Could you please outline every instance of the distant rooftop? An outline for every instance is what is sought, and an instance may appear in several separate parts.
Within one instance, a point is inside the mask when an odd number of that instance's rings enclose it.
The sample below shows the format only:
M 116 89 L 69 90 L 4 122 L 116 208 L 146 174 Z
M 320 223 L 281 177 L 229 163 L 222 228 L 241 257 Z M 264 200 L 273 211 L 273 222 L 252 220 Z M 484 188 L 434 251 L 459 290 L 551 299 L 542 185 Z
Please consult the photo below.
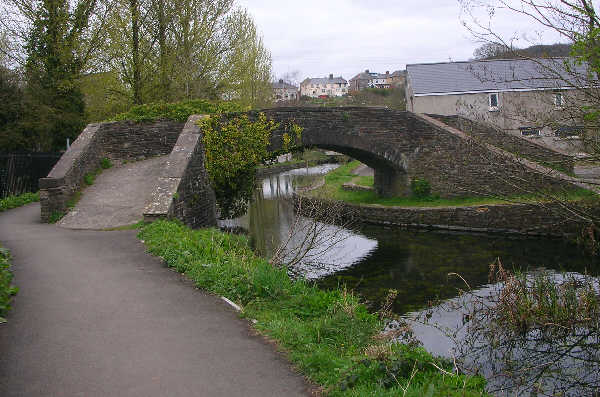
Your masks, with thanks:
M 333 75 L 328 76 L 330 77 L 318 78 L 308 78 L 303 81 L 303 84 L 327 84 L 336 83 L 347 84 L 347 80 L 340 76 L 338 77 L 333 77 Z
M 408 80 L 414 95 L 429 95 L 455 93 L 501 91 L 565 88 L 573 85 L 565 81 L 573 81 L 573 74 L 566 71 L 564 64 L 565 58 L 543 58 L 538 59 L 509 59 L 445 63 L 411 64 L 407 65 Z M 575 73 L 583 77 L 587 68 L 583 66 L 575 67 Z

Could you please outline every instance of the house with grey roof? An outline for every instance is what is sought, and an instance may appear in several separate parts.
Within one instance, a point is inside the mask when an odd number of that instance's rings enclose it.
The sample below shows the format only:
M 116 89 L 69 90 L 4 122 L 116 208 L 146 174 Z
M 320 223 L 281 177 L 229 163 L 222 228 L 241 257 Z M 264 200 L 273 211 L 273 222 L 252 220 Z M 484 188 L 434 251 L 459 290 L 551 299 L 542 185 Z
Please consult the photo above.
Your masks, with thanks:
M 315 98 L 322 97 L 329 97 L 342 96 L 348 94 L 348 82 L 342 76 L 336 77 L 331 73 L 328 77 L 322 78 L 308 78 L 303 81 L 300 86 L 300 92 L 301 96 L 311 97 Z
M 566 137 L 560 131 L 562 127 L 577 124 L 565 110 L 565 104 L 575 100 L 581 93 L 575 87 L 582 87 L 575 80 L 579 76 L 585 76 L 585 66 L 577 67 L 573 70 L 567 70 L 563 58 L 545 58 L 543 59 L 504 59 L 479 61 L 413 64 L 407 65 L 406 89 L 407 110 L 417 113 L 435 114 L 447 116 L 458 115 L 476 121 L 485 123 L 494 127 L 536 142 L 565 153 L 572 154 L 582 150 L 575 136 Z
M 295 86 L 286 82 L 282 78 L 277 82 L 271 83 L 273 91 L 273 98 L 275 102 L 294 101 L 298 99 L 298 87 Z

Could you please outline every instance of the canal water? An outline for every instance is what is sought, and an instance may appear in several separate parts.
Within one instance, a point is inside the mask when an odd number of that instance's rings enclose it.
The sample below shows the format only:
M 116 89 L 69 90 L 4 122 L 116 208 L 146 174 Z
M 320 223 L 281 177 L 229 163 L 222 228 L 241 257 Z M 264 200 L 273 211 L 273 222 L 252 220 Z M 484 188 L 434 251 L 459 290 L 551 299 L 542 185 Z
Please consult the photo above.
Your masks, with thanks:
M 454 298 L 460 289 L 465 289 L 465 284 L 460 278 L 447 275 L 456 272 L 474 289 L 487 284 L 489 265 L 499 257 L 505 268 L 529 271 L 542 268 L 564 271 L 597 274 L 600 266 L 597 260 L 582 253 L 579 247 L 564 240 L 481 234 L 415 230 L 356 224 L 346 230 L 332 225 L 325 229 L 324 247 L 313 248 L 319 255 L 309 255 L 295 267 L 294 272 L 315 281 L 324 288 L 345 285 L 361 295 L 373 310 L 377 309 L 387 296 L 390 288 L 399 291 L 393 306 L 394 313 L 403 314 L 426 307 L 431 300 Z M 221 227 L 241 227 L 249 232 L 255 249 L 262 255 L 270 257 L 282 241 L 288 240 L 290 227 L 297 221 L 290 198 L 298 185 L 305 186 L 320 181 L 323 175 L 335 168 L 334 163 L 315 167 L 298 169 L 267 177 L 260 181 L 247 215 L 234 220 L 222 221 Z M 341 241 L 332 246 L 327 239 L 330 235 Z
M 299 225 L 316 224 L 323 236 L 304 258 L 292 266 L 291 273 L 314 280 L 321 288 L 334 288 L 343 285 L 361 296 L 371 310 L 378 310 L 392 289 L 398 292 L 391 308 L 393 312 L 407 319 L 421 317 L 425 310 L 432 310 L 431 302 L 451 302 L 457 299 L 460 290 L 488 291 L 498 286 L 488 285 L 489 265 L 499 259 L 506 269 L 527 272 L 550 270 L 557 274 L 565 273 L 598 275 L 600 267 L 598 260 L 584 254 L 580 248 L 564 240 L 514 236 L 415 230 L 358 224 L 345 228 L 333 225 L 324 225 L 295 215 L 291 198 L 297 187 L 317 184 L 325 174 L 337 166 L 332 164 L 294 170 L 267 177 L 259 181 L 254 200 L 245 216 L 237 219 L 222 222 L 221 227 L 243 228 L 249 233 L 255 249 L 266 257 L 272 256 L 282 242 L 287 242 L 288 252 L 305 240 L 304 233 L 290 234 L 290 229 L 302 229 Z M 434 328 L 417 323 L 413 323 L 414 333 L 426 349 L 437 355 L 450 356 L 453 342 Z M 433 306 L 433 320 L 444 326 L 460 327 L 462 315 L 460 311 L 435 310 L 437 306 Z

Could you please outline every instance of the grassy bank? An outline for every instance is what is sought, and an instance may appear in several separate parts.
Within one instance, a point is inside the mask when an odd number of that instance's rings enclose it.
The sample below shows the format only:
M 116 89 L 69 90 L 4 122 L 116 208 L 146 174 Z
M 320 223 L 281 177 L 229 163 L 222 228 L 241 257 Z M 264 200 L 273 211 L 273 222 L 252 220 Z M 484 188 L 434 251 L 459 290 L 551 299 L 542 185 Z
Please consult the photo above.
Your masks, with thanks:
M 378 197 L 374 191 L 348 191 L 343 189 L 342 184 L 350 182 L 366 186 L 373 186 L 373 177 L 360 177 L 351 173 L 360 163 L 355 160 L 332 171 L 325 176 L 325 185 L 308 193 L 311 196 L 335 200 L 339 200 L 355 204 L 374 204 L 388 206 L 417 207 L 431 207 L 464 206 L 495 204 L 505 204 L 509 202 L 537 202 L 540 198 L 533 195 L 526 195 L 502 198 L 486 197 L 440 198 L 433 195 L 425 198 L 409 197 L 400 197 L 384 198 Z M 587 190 L 574 188 L 574 189 L 561 195 L 560 198 L 564 200 L 579 200 L 591 198 L 598 198 L 596 194 Z
M 198 287 L 233 300 L 242 306 L 244 316 L 257 320 L 255 328 L 275 341 L 302 373 L 312 382 L 322 387 L 324 394 L 334 396 L 346 395 L 351 396 L 481 396 L 484 385 L 483 379 L 451 374 L 452 366 L 450 362 L 432 356 L 421 348 L 389 343 L 378 336 L 383 324 L 377 315 L 369 313 L 353 294 L 341 289 L 326 292 L 303 280 L 292 281 L 285 270 L 275 268 L 253 253 L 244 237 L 226 234 L 216 230 L 192 230 L 176 222 L 159 221 L 142 227 L 139 236 L 145 243 L 152 254 L 162 257 L 168 265 L 193 280 Z
M 10 270 L 10 254 L 8 250 L 0 246 L 0 323 L 6 322 L 4 318 L 10 309 L 10 303 L 11 299 L 17 292 L 17 288 L 11 285 L 13 276 Z
M 8 250 L 0 246 L 0 323 L 6 322 L 4 318 L 10 309 L 10 300 L 17 292 L 17 288 L 11 285 L 13 276 L 10 270 L 10 254 Z M 0 212 L 19 207 L 31 203 L 40 201 L 39 193 L 25 193 L 17 196 L 9 196 L 0 200 Z
M 9 196 L 0 200 L 0 212 L 7 211 L 5 210 L 16 208 L 33 202 L 37 202 L 40 200 L 39 193 L 26 193 L 16 196 Z

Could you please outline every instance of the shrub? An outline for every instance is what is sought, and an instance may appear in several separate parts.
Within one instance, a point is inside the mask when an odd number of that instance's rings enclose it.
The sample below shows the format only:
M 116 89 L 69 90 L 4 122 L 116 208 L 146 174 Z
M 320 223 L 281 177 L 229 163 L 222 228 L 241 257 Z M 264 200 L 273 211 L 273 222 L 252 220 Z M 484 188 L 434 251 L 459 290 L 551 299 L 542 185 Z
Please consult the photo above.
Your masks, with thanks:
M 39 193 L 26 193 L 16 196 L 9 196 L 3 199 L 0 199 L 0 212 L 10 209 L 16 208 L 30 203 L 40 201 Z
M 10 254 L 8 250 L 0 246 L 0 323 L 4 321 L 3 317 L 6 315 L 10 308 L 10 303 L 11 297 L 17 293 L 17 288 L 11 285 L 13 276 L 10 270 Z
M 427 180 L 423 179 L 416 178 L 411 181 L 411 191 L 413 196 L 417 198 L 425 198 L 430 197 L 431 193 L 431 185 Z
M 217 114 L 233 112 L 240 112 L 248 109 L 235 102 L 198 100 L 192 100 L 190 101 L 171 103 L 154 103 L 134 106 L 127 112 L 115 116 L 112 120 L 117 121 L 129 120 L 139 122 L 163 120 L 169 120 L 185 122 L 191 114 Z
M 102 158 L 101 161 L 101 168 L 104 169 L 108 169 L 112 167 L 113 165 L 110 159 L 108 158 Z
M 96 173 L 92 172 L 93 173 L 89 173 L 85 174 L 84 179 L 84 183 L 89 186 L 93 185 L 95 181 L 96 175 Z

